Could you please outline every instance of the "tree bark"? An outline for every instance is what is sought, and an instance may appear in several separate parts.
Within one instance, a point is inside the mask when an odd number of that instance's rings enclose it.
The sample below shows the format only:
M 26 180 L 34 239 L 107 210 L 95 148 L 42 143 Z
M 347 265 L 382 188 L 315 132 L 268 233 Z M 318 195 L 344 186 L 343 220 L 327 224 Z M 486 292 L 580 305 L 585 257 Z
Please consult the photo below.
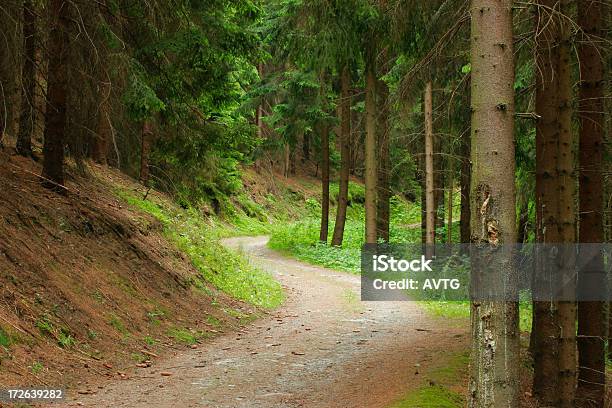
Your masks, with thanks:
M 99 110 L 98 125 L 97 133 L 92 148 L 92 157 L 95 162 L 105 165 L 107 164 L 107 154 L 112 136 L 112 131 L 110 115 L 110 108 L 111 86 L 110 80 L 108 78 L 100 84 L 100 94 L 101 98 Z
M 391 195 L 390 184 L 390 140 L 389 117 L 389 108 L 388 104 L 389 92 L 388 86 L 383 80 L 379 80 L 377 85 L 379 110 L 378 121 L 378 148 L 379 152 L 378 167 L 377 200 L 377 238 L 385 242 L 389 242 L 390 224 L 390 199 Z
M 376 204 L 377 180 L 376 149 L 377 145 L 376 132 L 376 82 L 374 58 L 370 55 L 366 64 L 366 81 L 365 96 L 366 124 L 365 147 L 365 238 L 366 244 L 373 244 L 377 243 L 376 218 L 377 202 Z
M 603 88 L 604 68 L 600 53 L 593 41 L 603 37 L 603 3 L 596 0 L 578 0 L 578 24 L 589 38 L 579 42 L 578 55 L 580 62 L 580 80 L 579 102 L 580 124 L 579 159 L 580 164 L 579 175 L 579 196 L 580 210 L 579 237 L 581 243 L 594 243 L 603 242 L 603 227 L 602 223 L 603 199 L 602 153 L 603 149 Z M 605 324 L 604 320 L 605 310 L 603 302 L 578 302 L 578 350 L 579 360 L 578 386 L 576 394 L 576 407 L 602 407 L 604 403 L 605 381 L 605 359 L 604 350 Z M 602 271 L 604 261 L 597 255 L 588 266 L 589 270 Z M 589 280 L 594 284 L 607 285 L 602 273 L 599 282 L 593 282 L 593 276 Z M 584 276 L 579 276 L 579 283 L 583 280 Z
M 517 228 L 517 243 L 521 244 L 526 242 L 527 236 L 527 230 L 529 218 L 529 210 L 528 203 L 529 201 L 527 197 L 521 197 L 521 200 L 519 212 L 519 218 Z
M 21 109 L 19 130 L 16 143 L 16 150 L 18 154 L 28 157 L 32 155 L 32 144 L 31 142 L 33 130 L 36 126 L 35 120 L 37 116 L 35 112 L 36 107 L 35 100 L 36 72 L 36 16 L 33 6 L 32 0 L 25 0 L 23 6 L 23 27 L 24 49 L 24 59 L 22 75 L 22 86 Z
M 557 0 L 540 0 L 537 9 L 536 27 L 544 27 L 539 36 L 539 41 L 536 47 L 536 63 L 539 68 L 536 78 L 536 111 L 540 117 L 536 125 L 536 242 L 541 243 L 559 243 L 558 229 L 557 168 L 559 128 L 556 120 L 558 101 L 558 20 L 552 14 Z M 557 392 L 559 364 L 558 357 L 558 314 L 557 305 L 551 297 L 548 301 L 535 301 L 533 307 L 533 327 L 534 335 L 532 348 L 534 363 L 534 378 L 533 387 L 534 395 L 542 406 L 557 406 L 559 400 Z M 538 269 L 534 281 L 535 287 L 542 288 L 548 287 L 548 283 L 542 280 L 548 276 L 542 268 L 542 264 L 538 263 Z
M 470 234 L 470 182 L 471 178 L 470 147 L 470 137 L 468 132 L 462 141 L 462 151 L 461 174 L 461 192 L 460 237 L 461 243 L 471 243 Z
M 283 162 L 284 166 L 283 170 L 283 174 L 285 178 L 289 178 L 290 173 L 291 161 L 291 154 L 290 147 L 288 142 L 285 142 L 284 149 L 284 160 Z
M 142 125 L 141 134 L 141 152 L 140 175 L 140 181 L 144 186 L 148 186 L 149 184 L 150 173 L 149 160 L 150 153 L 153 135 L 152 127 L 149 121 L 145 120 Z
M 329 126 L 326 124 L 320 124 L 321 134 L 321 145 L 322 165 L 321 163 L 322 171 L 322 198 L 321 207 L 322 211 L 321 216 L 321 223 L 319 241 L 327 243 L 328 238 L 329 220 L 329 191 L 330 177 L 329 175 L 330 171 L 329 148 Z
M 46 187 L 61 192 L 66 190 L 57 187 L 64 185 L 64 141 L 66 122 L 67 76 L 68 62 L 65 57 L 67 52 L 68 38 L 67 32 L 69 22 L 68 9 L 68 3 L 63 0 L 51 0 L 50 7 L 53 22 L 53 26 L 49 34 L 49 47 L 48 96 L 46 112 L 44 141 L 43 152 L 44 156 L 43 165 L 43 177 L 48 179 L 42 184 Z
M 565 245 L 575 243 L 576 232 L 575 227 L 576 219 L 574 165 L 575 161 L 574 152 L 574 138 L 572 132 L 572 92 L 570 55 L 571 51 L 570 28 L 565 19 L 560 18 L 560 39 L 558 57 L 558 86 L 557 119 L 559 128 L 557 164 L 557 174 L 555 178 L 558 204 L 558 216 L 559 242 Z M 559 277 L 566 283 L 564 290 L 567 294 L 557 305 L 559 324 L 559 379 L 557 393 L 559 397 L 559 408 L 574 408 L 574 402 L 576 383 L 576 303 L 570 300 L 576 292 L 575 260 L 572 252 L 563 250 L 560 259 Z M 561 0 L 561 12 L 566 16 L 570 15 L 569 0 Z
M 447 237 L 446 241 L 448 244 L 452 244 L 453 218 L 453 204 L 454 174 L 453 159 L 449 159 L 449 172 L 448 193 L 447 224 Z
M 426 245 L 432 245 L 435 241 L 435 232 L 436 214 L 434 190 L 434 166 L 433 143 L 432 97 L 432 86 L 431 82 L 427 82 L 425 90 L 424 99 L 425 136 L 425 193 L 426 215 Z
M 332 242 L 332 246 L 342 246 L 348 201 L 348 189 L 350 165 L 350 141 L 351 119 L 350 73 L 348 65 L 345 65 L 342 70 L 341 77 L 341 93 L 340 97 L 341 125 L 340 145 L 341 165 L 340 173 L 338 202 Z
M 482 279 L 480 272 L 486 263 L 487 270 L 495 274 L 493 279 L 505 282 L 504 298 L 499 300 L 483 299 L 474 299 L 471 306 L 472 340 L 469 392 L 469 407 L 488 408 L 515 408 L 519 406 L 519 342 L 517 281 L 516 274 L 511 265 L 511 254 L 502 244 L 513 245 L 516 241 L 514 118 L 514 68 L 511 0 L 471 0 L 471 51 L 472 73 L 471 81 L 472 131 L 471 159 L 473 164 L 471 195 L 471 238 L 481 249 L 481 256 L 472 257 L 472 280 Z

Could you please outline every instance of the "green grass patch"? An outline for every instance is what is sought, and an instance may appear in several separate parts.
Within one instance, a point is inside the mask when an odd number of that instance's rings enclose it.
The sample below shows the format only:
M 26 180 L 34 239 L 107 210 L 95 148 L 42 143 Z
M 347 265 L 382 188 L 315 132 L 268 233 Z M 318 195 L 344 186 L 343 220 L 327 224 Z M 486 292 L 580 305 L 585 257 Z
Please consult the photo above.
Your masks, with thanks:
M 202 331 L 193 331 L 182 328 L 173 328 L 168 331 L 168 336 L 172 338 L 181 343 L 188 345 L 192 345 L 197 343 L 199 339 L 203 338 L 208 337 L 206 333 Z
M 434 385 L 435 386 L 422 387 L 411 393 L 403 400 L 393 405 L 392 408 L 460 408 L 466 405 L 464 397 L 442 386 Z
M 130 335 L 129 331 L 126 328 L 123 322 L 120 317 L 112 313 L 109 317 L 109 323 L 114 329 L 125 337 L 129 337 Z
M 31 367 L 31 371 L 33 374 L 37 374 L 41 372 L 44 368 L 44 366 L 41 362 L 37 361 L 33 363 Z
M 217 328 L 221 327 L 222 323 L 217 317 L 210 315 L 206 317 L 206 323 L 216 328 Z
M 204 280 L 235 298 L 266 308 L 273 308 L 281 304 L 284 298 L 281 285 L 268 273 L 252 266 L 245 258 L 234 252 L 225 248 L 219 243 L 218 238 L 225 234 L 221 227 L 216 227 L 201 216 L 199 212 L 193 209 L 182 210 L 167 203 L 159 203 L 141 199 L 128 192 L 123 191 L 118 193 L 130 205 L 150 214 L 159 220 L 163 226 L 164 235 L 182 251 L 188 255 Z
M 14 342 L 14 338 L 6 331 L 1 327 L 0 328 L 0 346 L 7 348 L 11 346 Z
M 451 357 L 443 366 L 430 370 L 427 375 L 430 384 L 418 388 L 410 392 L 400 400 L 391 406 L 391 408 L 459 408 L 465 406 L 465 397 L 453 390 L 455 388 L 463 382 L 469 362 L 469 357 L 467 353 L 459 353 Z

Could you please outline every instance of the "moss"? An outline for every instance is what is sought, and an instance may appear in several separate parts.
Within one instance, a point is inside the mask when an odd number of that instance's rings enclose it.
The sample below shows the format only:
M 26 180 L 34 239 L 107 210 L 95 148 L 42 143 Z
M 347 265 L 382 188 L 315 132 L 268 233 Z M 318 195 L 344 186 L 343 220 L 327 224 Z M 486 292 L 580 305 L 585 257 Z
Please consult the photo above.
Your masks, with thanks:
M 462 396 L 441 386 L 434 385 L 432 386 L 422 387 L 411 393 L 403 400 L 391 406 L 393 408 L 460 408 L 465 406 L 465 401 Z
M 420 387 L 415 390 L 410 392 L 400 400 L 393 405 L 392 408 L 459 408 L 465 406 L 465 397 L 452 390 L 462 383 L 464 377 L 469 363 L 469 358 L 468 353 L 460 353 L 451 356 L 443 366 L 430 370 L 427 377 L 430 381 L 429 385 Z

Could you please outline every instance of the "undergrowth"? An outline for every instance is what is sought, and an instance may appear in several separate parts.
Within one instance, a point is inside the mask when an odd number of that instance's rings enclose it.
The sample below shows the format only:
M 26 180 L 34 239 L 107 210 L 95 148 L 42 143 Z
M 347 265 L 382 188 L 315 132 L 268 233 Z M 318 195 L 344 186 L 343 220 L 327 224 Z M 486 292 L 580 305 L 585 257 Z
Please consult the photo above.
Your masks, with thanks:
M 205 287 L 199 279 L 211 284 L 233 297 L 261 307 L 273 308 L 281 304 L 284 298 L 281 285 L 269 274 L 250 265 L 246 259 L 221 245 L 219 241 L 220 237 L 228 235 L 227 226 L 222 227 L 220 223 L 210 223 L 193 208 L 183 209 L 155 198 L 142 199 L 131 192 L 122 190 L 116 193 L 130 205 L 142 211 L 151 215 L 162 223 L 164 235 L 182 251 L 188 255 L 201 275 L 192 282 L 196 287 Z M 261 224 L 255 221 L 251 227 Z
M 278 223 L 273 230 L 268 247 L 307 263 L 356 274 L 361 274 L 361 251 L 365 236 L 364 221 L 365 217 L 363 204 L 365 197 L 364 186 L 350 182 L 349 187 L 349 204 L 342 247 L 335 247 L 319 241 L 320 221 L 320 204 L 314 200 L 314 204 L 309 205 L 309 214 L 300 220 L 292 223 Z M 421 243 L 421 205 L 394 196 L 391 200 L 390 243 Z M 438 301 L 418 301 L 431 315 L 451 319 L 467 319 L 470 314 L 470 306 L 468 301 Z M 521 331 L 530 331 L 532 321 L 531 302 L 521 302 L 520 325 Z M 459 242 L 459 222 L 453 222 L 452 237 L 454 242 Z M 337 199 L 338 190 L 337 183 L 330 186 L 330 196 L 333 204 Z M 455 194 L 454 212 L 459 215 L 460 195 Z M 330 213 L 329 242 L 333 233 L 334 215 Z M 447 238 L 447 230 L 445 226 L 436 231 L 436 235 Z

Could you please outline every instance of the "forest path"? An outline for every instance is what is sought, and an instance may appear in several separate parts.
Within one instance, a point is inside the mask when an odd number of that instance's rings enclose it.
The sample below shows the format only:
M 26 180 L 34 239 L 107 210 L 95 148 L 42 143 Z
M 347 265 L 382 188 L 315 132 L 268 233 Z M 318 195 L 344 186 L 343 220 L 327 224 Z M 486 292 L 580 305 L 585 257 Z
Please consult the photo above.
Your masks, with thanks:
M 238 332 L 224 334 L 205 344 L 198 350 L 190 350 L 159 362 L 151 368 L 135 370 L 133 378 L 108 384 L 95 395 L 84 395 L 70 401 L 67 406 L 147 408 L 152 407 L 260 407 L 265 408 L 288 407 L 386 407 L 409 390 L 425 383 L 427 368 L 441 363 L 446 355 L 465 349 L 467 338 L 466 329 L 449 326 L 439 319 L 429 317 L 415 302 L 360 302 L 360 277 L 304 264 L 284 257 L 266 247 L 267 237 L 243 237 L 224 240 L 227 246 L 244 251 L 252 262 L 274 274 L 285 287 L 287 299 L 282 307 Z M 172 376 L 162 376 L 161 372 L 171 372 Z

